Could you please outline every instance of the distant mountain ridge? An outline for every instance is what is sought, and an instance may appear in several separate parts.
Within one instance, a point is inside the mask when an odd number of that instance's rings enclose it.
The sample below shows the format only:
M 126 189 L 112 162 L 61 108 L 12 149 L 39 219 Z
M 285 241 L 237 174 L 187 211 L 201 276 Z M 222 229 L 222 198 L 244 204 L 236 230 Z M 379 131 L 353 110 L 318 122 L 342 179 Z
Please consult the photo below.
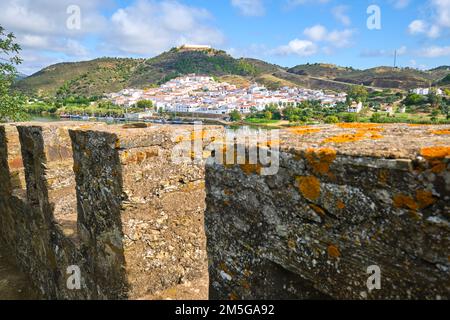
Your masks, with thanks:
M 273 89 L 283 86 L 299 86 L 314 89 L 345 90 L 349 85 L 360 84 L 370 87 L 383 89 L 385 88 L 405 90 L 418 87 L 426 87 L 439 84 L 450 75 L 450 67 L 443 66 L 426 71 L 407 68 L 380 67 L 362 70 L 322 63 L 298 65 L 292 68 L 286 68 L 260 60 L 248 58 L 235 59 L 224 51 L 212 49 L 189 51 L 174 48 L 150 59 L 116 58 L 100 58 L 89 61 L 61 63 L 49 66 L 30 76 L 17 82 L 16 88 L 28 94 L 41 95 L 71 95 L 94 96 L 121 90 L 128 87 L 143 88 L 159 85 L 173 78 L 191 73 L 204 74 L 241 85 L 254 81 L 260 82 Z

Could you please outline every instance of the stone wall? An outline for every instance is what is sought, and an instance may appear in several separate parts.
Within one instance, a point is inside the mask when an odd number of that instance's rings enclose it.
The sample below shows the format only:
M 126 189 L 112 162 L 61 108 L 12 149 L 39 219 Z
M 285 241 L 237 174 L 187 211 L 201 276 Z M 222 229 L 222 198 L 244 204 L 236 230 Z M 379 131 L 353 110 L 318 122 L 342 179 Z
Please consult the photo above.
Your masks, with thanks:
M 412 299 L 450 299 L 450 293 L 450 177 L 449 166 L 450 154 L 449 127 L 395 125 L 344 124 L 335 126 L 301 127 L 283 131 L 280 140 L 280 166 L 277 175 L 260 176 L 260 166 L 244 165 L 224 166 L 213 164 L 207 166 L 206 179 L 207 195 L 206 226 L 210 281 L 210 297 L 217 299 Z M 368 290 L 368 267 L 376 265 L 381 269 L 381 289 Z
M 206 127 L 196 132 L 192 126 L 109 126 L 102 124 L 65 122 L 48 124 L 13 124 L 0 126 L 0 241 L 46 299 L 138 299 L 164 296 L 159 294 L 181 284 L 205 279 L 209 263 L 210 297 L 221 299 L 325 299 L 450 298 L 449 223 L 450 183 L 449 160 L 449 126 L 425 126 L 350 124 L 293 128 L 281 131 L 279 139 L 268 141 L 264 149 L 278 145 L 280 164 L 275 174 L 263 175 L 263 164 L 204 163 L 207 158 L 230 153 L 234 162 L 239 158 L 229 146 L 221 146 L 223 127 Z M 67 266 L 80 267 L 82 279 L 82 290 L 70 290 L 67 286 Z M 375 265 L 381 269 L 381 289 L 367 290 L 368 268 Z M 171 155 L 182 142 L 193 148 L 187 155 L 188 162 L 174 162 Z M 205 151 L 218 142 L 214 152 Z M 235 151 L 247 148 L 238 144 Z
M 0 182 L 0 240 L 15 258 L 19 267 L 27 273 L 46 299 L 137 299 L 188 281 L 194 281 L 207 272 L 203 215 L 205 209 L 204 168 L 201 161 L 197 165 L 175 164 L 171 161 L 173 147 L 177 140 L 177 126 L 163 127 L 135 128 L 127 126 L 107 126 L 100 124 L 57 123 L 35 125 L 8 125 L 0 127 Z M 82 290 L 68 290 L 67 285 L 67 268 L 74 265 L 80 268 L 82 279 Z M 189 134 L 193 127 L 183 127 Z

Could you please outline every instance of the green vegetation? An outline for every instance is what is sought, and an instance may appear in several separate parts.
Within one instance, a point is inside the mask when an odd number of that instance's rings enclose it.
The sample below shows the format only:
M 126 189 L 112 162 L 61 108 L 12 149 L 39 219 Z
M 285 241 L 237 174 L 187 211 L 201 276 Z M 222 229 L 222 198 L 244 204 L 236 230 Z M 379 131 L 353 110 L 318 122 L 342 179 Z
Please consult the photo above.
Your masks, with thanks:
M 22 61 L 19 55 L 21 48 L 15 41 L 15 36 L 11 33 L 7 33 L 4 28 L 0 25 L 0 53 L 8 58 L 0 60 L 0 122 L 14 120 L 12 121 L 23 119 L 25 116 L 22 106 L 24 102 L 24 97 L 11 89 L 12 85 L 17 77 L 17 72 L 16 68 Z
M 136 103 L 136 107 L 139 109 L 154 109 L 154 106 L 152 101 L 148 100 L 141 100 Z
M 366 102 L 369 95 L 367 89 L 363 86 L 351 86 L 347 93 L 347 99 L 348 97 L 349 101 L 362 102 Z
M 230 117 L 231 121 L 236 122 L 242 120 L 242 116 L 241 115 L 237 110 L 233 110 L 230 114 Z

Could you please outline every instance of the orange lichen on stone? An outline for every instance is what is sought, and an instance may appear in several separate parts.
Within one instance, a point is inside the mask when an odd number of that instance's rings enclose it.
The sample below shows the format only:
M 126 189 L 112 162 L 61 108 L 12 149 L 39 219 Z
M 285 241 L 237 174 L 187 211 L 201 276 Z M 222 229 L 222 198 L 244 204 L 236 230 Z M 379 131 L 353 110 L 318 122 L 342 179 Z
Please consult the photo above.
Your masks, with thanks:
M 296 127 L 288 129 L 288 131 L 294 134 L 299 135 L 307 135 L 320 132 L 321 130 L 316 128 L 312 128 L 305 126 L 301 127 Z
M 338 126 L 338 127 L 346 129 L 370 129 L 377 128 L 381 125 L 377 124 L 369 123 L 340 123 L 336 125 Z
M 335 258 L 341 257 L 339 256 L 341 255 L 339 250 L 337 246 L 333 245 L 329 245 L 327 251 L 329 256 Z
M 324 210 L 320 207 L 316 205 L 312 204 L 309 204 L 310 208 L 318 214 L 323 217 L 326 215 Z
M 436 200 L 433 196 L 431 192 L 426 190 L 420 190 L 416 191 L 416 197 L 419 208 L 422 209 L 426 208 L 432 205 L 436 202 Z
M 450 156 L 450 147 L 446 146 L 435 146 L 433 147 L 427 147 L 423 148 L 420 150 L 420 154 L 427 159 L 442 159 L 446 157 Z
M 339 123 L 335 125 L 338 127 L 344 129 L 360 129 L 375 128 L 379 127 L 379 124 L 369 123 L 360 123 L 356 122 L 354 123 Z
M 362 134 L 359 132 L 351 134 L 343 134 L 331 137 L 324 140 L 323 139 L 323 143 L 344 143 L 355 142 L 360 141 L 364 139 L 364 134 Z
M 432 205 L 436 202 L 436 198 L 432 194 L 430 191 L 424 190 L 416 190 L 415 200 L 413 197 L 402 194 L 397 194 L 399 195 L 394 196 L 393 202 L 395 207 L 399 208 L 408 209 L 414 212 L 418 210 L 424 209 Z
M 444 129 L 446 130 L 437 130 L 431 131 L 432 134 L 439 135 L 450 135 L 450 130 L 448 129 Z
M 322 143 L 344 143 L 355 142 L 367 139 L 372 139 L 372 140 L 384 138 L 380 133 L 385 130 L 383 128 L 379 128 L 377 124 L 353 123 L 355 124 L 349 123 L 345 123 L 338 125 L 342 128 L 351 129 L 357 129 L 355 133 L 346 133 L 325 139 Z
M 446 170 L 447 164 L 442 160 L 450 156 L 450 147 L 444 146 L 436 146 L 432 147 L 428 147 L 420 149 L 420 154 L 426 159 L 427 159 L 431 167 L 431 171 L 434 173 L 440 173 Z
M 240 167 L 243 172 L 247 175 L 256 174 L 260 174 L 262 166 L 259 164 L 241 164 Z
M 432 167 L 431 171 L 434 173 L 441 173 L 446 170 L 447 166 L 444 162 L 439 161 L 436 161 L 432 162 Z
M 320 196 L 321 189 L 320 186 L 320 182 L 316 177 L 312 176 L 300 176 L 302 177 L 297 177 L 298 187 L 301 194 L 306 198 L 312 201 L 317 200 Z
M 346 206 L 345 205 L 343 201 L 339 200 L 337 202 L 337 208 L 341 210 L 345 209 Z
M 411 197 L 403 194 L 396 194 L 393 199 L 393 203 L 396 208 L 400 208 L 413 210 L 416 211 L 419 207 L 415 200 Z
M 8 162 L 8 165 L 10 169 L 15 169 L 22 168 L 23 166 L 23 161 L 21 157 L 18 157 L 13 159 Z
M 317 149 L 313 148 L 309 148 L 306 152 L 306 157 L 314 172 L 321 175 L 328 174 L 330 166 L 336 158 L 336 150 L 329 148 L 323 148 Z

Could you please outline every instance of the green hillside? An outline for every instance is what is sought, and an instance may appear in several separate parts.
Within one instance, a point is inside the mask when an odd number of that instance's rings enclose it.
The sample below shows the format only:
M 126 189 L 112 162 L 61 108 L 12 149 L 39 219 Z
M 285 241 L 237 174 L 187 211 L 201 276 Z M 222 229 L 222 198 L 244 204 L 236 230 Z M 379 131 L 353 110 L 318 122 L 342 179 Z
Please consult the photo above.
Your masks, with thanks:
M 16 83 L 16 87 L 20 90 L 28 94 L 49 95 L 54 95 L 58 93 L 67 94 L 74 94 L 88 96 L 99 95 L 108 92 L 119 90 L 128 85 L 130 78 L 137 66 L 143 63 L 143 60 L 136 59 L 108 58 L 101 58 L 90 61 L 71 63 L 62 63 L 50 66 Z
M 236 59 L 223 51 L 211 49 L 200 51 L 185 51 L 174 48 L 155 57 L 148 59 L 114 58 L 101 58 L 90 61 L 57 64 L 47 67 L 31 76 L 17 82 L 16 88 L 30 95 L 51 96 L 83 96 L 90 97 L 118 91 L 126 87 L 145 88 L 159 85 L 179 76 L 193 73 L 213 76 L 220 79 L 225 79 L 240 86 L 256 81 L 272 89 L 278 88 L 282 86 L 297 86 L 314 89 L 345 90 L 352 84 L 363 84 L 369 87 L 400 89 L 405 90 L 417 87 L 426 87 L 432 84 L 446 85 L 450 74 L 450 67 L 445 66 L 426 71 L 408 68 L 379 67 L 365 70 L 359 70 L 328 64 L 305 64 L 288 69 L 256 59 L 244 58 Z

